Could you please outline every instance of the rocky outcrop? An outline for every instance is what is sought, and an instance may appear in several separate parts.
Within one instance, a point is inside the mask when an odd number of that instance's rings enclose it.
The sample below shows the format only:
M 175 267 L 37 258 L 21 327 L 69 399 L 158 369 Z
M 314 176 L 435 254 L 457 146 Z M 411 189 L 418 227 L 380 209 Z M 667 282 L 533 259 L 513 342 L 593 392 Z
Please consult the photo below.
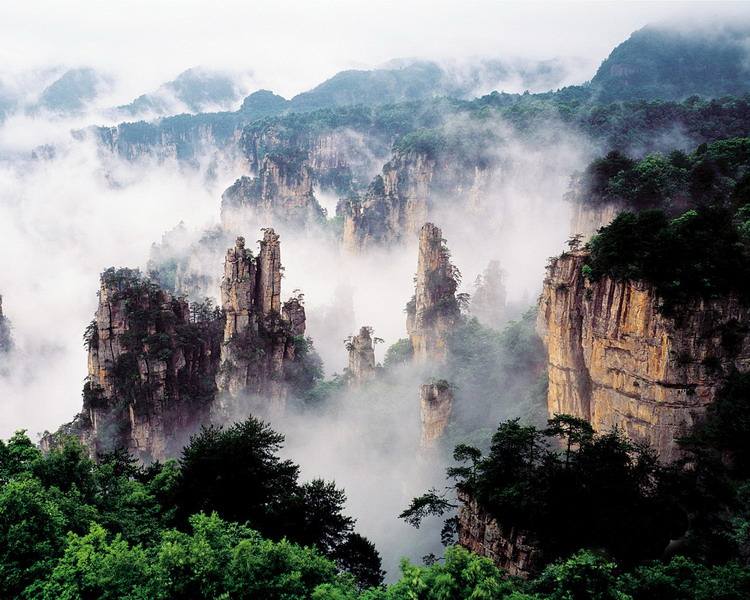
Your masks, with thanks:
M 164 118 L 149 122 L 143 121 L 124 123 L 111 127 L 93 127 L 86 131 L 78 131 L 73 134 L 82 138 L 89 134 L 104 148 L 119 156 L 128 160 L 175 160 L 196 165 L 207 156 L 220 156 L 224 159 L 234 159 L 243 127 L 249 122 L 249 118 L 238 111 L 237 113 L 210 113 L 194 115 L 181 115 Z
M 251 170 L 259 173 L 265 157 L 270 154 L 283 154 L 296 150 L 311 173 L 316 185 L 341 196 L 349 194 L 353 188 L 362 188 L 374 177 L 373 165 L 381 164 L 386 160 L 392 141 L 388 135 L 379 134 L 370 127 L 363 127 L 358 132 L 354 126 L 334 128 L 320 131 L 315 128 L 301 128 L 293 132 L 278 122 L 248 127 L 244 132 L 240 143 Z
M 357 250 L 372 244 L 387 244 L 402 241 L 407 236 L 415 234 L 427 219 L 430 196 L 431 184 L 435 171 L 435 161 L 421 154 L 410 153 L 405 155 L 398 155 L 384 166 L 382 174 L 377 176 L 362 199 L 352 198 L 341 201 L 337 209 L 337 214 L 343 218 L 343 246 L 350 250 Z
M 177 453 L 187 438 L 208 415 L 215 393 L 214 377 L 218 364 L 221 339 L 221 316 L 208 305 L 192 311 L 185 301 L 174 298 L 136 271 L 108 269 L 101 277 L 98 308 L 94 319 L 87 329 L 85 339 L 88 350 L 88 374 L 83 393 L 83 412 L 69 430 L 76 431 L 93 455 L 116 448 L 125 448 L 142 461 L 163 460 Z
M 374 346 L 374 339 L 372 335 L 372 328 L 367 326 L 362 326 L 358 335 L 350 336 L 345 343 L 348 354 L 348 364 L 347 377 L 350 386 L 358 386 L 370 380 L 375 376 L 376 368 Z
M 421 385 L 420 390 L 421 448 L 426 449 L 434 447 L 443 435 L 449 422 L 452 411 L 454 398 L 452 390 L 447 381 L 442 380 Z
M 245 247 L 244 238 L 237 238 L 235 246 L 227 251 L 221 288 L 222 307 L 226 316 L 218 386 L 225 397 L 222 401 L 224 409 L 232 411 L 233 400 L 254 396 L 259 396 L 264 408 L 271 410 L 281 409 L 285 404 L 288 390 L 285 380 L 286 367 L 295 360 L 296 345 L 305 332 L 305 313 L 301 295 L 281 304 L 281 264 L 279 236 L 271 229 L 265 229 L 258 256 L 254 257 L 251 251 Z
M 446 358 L 447 348 L 447 336 L 455 325 L 460 315 L 456 294 L 458 277 L 458 270 L 450 263 L 450 254 L 446 246 L 440 229 L 431 223 L 427 223 L 422 226 L 419 236 L 419 251 L 415 295 L 407 305 L 407 331 L 412 345 L 414 358 L 418 362 L 441 362 Z
M 491 179 L 491 169 L 477 166 L 473 167 L 438 160 L 429 154 L 414 151 L 396 153 L 372 182 L 365 193 L 343 199 L 337 205 L 337 215 L 343 222 L 342 242 L 345 249 L 356 252 L 373 245 L 398 243 L 411 238 L 428 219 L 443 198 L 450 198 L 453 204 L 464 206 L 469 210 L 479 210 Z
M 490 559 L 499 567 L 512 576 L 527 578 L 537 572 L 541 566 L 542 560 L 541 552 L 530 534 L 516 528 L 503 526 L 477 503 L 472 497 L 465 493 L 459 493 L 460 507 L 458 513 L 458 543 L 472 552 Z
M 249 409 L 272 409 L 285 406 L 288 384 L 304 391 L 311 383 L 307 367 L 294 361 L 311 353 L 310 341 L 305 339 L 305 312 L 301 294 L 281 303 L 281 268 L 279 235 L 266 228 L 257 258 L 246 248 L 242 237 L 227 253 L 221 289 L 222 309 L 214 308 L 210 302 L 191 304 L 160 289 L 159 285 L 130 269 L 109 269 L 102 275 L 98 310 L 84 337 L 88 351 L 88 375 L 83 392 L 83 410 L 74 421 L 41 439 L 43 450 L 56 445 L 61 435 L 76 435 L 90 450 L 91 455 L 123 447 L 144 463 L 176 456 L 190 436 L 200 425 L 233 417 L 244 418 Z M 247 401 L 261 399 L 260 405 Z
M 674 317 L 660 311 L 660 300 L 653 287 L 641 281 L 617 281 L 607 277 L 591 282 L 581 274 L 587 253 L 575 250 L 551 262 L 539 303 L 538 330 L 548 348 L 548 414 L 566 413 L 587 419 L 597 430 L 605 431 L 617 425 L 632 439 L 648 442 L 656 449 L 661 459 L 667 461 L 679 456 L 675 438 L 687 432 L 714 399 L 727 373 L 734 369 L 745 371 L 750 368 L 750 309 L 732 297 L 709 301 L 697 299 L 680 308 Z
M 287 157 L 267 154 L 261 163 L 256 177 L 242 177 L 226 190 L 222 196 L 221 215 L 223 227 L 233 231 L 239 231 L 249 226 L 255 226 L 260 223 L 288 223 L 300 226 L 324 221 L 325 213 L 318 203 L 313 192 L 313 177 L 311 169 L 305 164 L 303 156 L 297 154 Z

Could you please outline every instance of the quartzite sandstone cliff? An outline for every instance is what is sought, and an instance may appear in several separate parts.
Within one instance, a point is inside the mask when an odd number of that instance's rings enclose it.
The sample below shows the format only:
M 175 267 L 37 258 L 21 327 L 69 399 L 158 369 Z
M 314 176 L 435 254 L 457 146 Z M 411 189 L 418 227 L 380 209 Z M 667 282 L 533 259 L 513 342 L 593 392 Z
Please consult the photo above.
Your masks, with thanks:
M 421 448 L 426 449 L 433 448 L 444 434 L 450 419 L 453 407 L 453 393 L 448 381 L 441 380 L 436 382 L 421 385 L 420 390 Z
M 366 192 L 358 196 L 351 196 L 340 201 L 337 207 L 337 214 L 343 221 L 342 239 L 344 248 L 356 252 L 373 245 L 398 243 L 408 239 L 415 234 L 444 198 L 450 198 L 451 204 L 463 206 L 468 210 L 478 209 L 491 179 L 491 172 L 486 168 L 475 167 L 471 168 L 450 162 L 441 162 L 427 154 L 414 151 L 398 152 L 385 164 L 380 175 L 376 176 Z
M 675 438 L 686 432 L 714 399 L 727 373 L 733 369 L 744 371 L 750 369 L 749 309 L 734 298 L 706 301 L 697 299 L 680 308 L 675 318 L 660 312 L 660 300 L 651 285 L 638 281 L 616 281 L 606 276 L 595 282 L 585 279 L 581 272 L 587 253 L 577 250 L 552 261 L 545 279 L 538 312 L 538 328 L 548 350 L 548 414 L 567 413 L 588 419 L 597 430 L 605 431 L 616 425 L 633 439 L 647 441 L 655 447 L 661 459 L 670 460 L 679 455 Z
M 78 435 L 94 454 L 123 446 L 142 461 L 162 460 L 177 453 L 190 433 L 205 421 L 211 409 L 215 391 L 214 377 L 218 364 L 221 339 L 221 318 L 217 312 L 204 308 L 203 314 L 192 313 L 186 301 L 174 298 L 150 281 L 143 279 L 137 271 L 111 269 L 102 274 L 97 313 L 86 334 L 88 350 L 88 375 L 84 390 L 83 412 L 74 423 L 62 429 Z
M 12 340 L 10 326 L 8 319 L 5 316 L 3 312 L 2 295 L 0 295 L 0 354 L 10 351 L 12 344 Z M 0 370 L 2 367 L 0 364 Z
M 351 336 L 346 342 L 346 346 L 348 351 L 348 368 L 347 373 L 349 384 L 353 386 L 357 386 L 370 380 L 374 377 L 376 370 L 374 347 L 374 340 L 372 334 L 372 327 L 362 326 L 358 335 Z
M 439 363 L 445 360 L 447 353 L 447 337 L 456 324 L 460 313 L 456 297 L 457 283 L 457 271 L 450 261 L 450 254 L 446 246 L 440 229 L 431 223 L 427 223 L 422 226 L 419 236 L 419 251 L 415 295 L 407 306 L 407 331 L 412 345 L 414 359 L 419 363 Z
M 471 551 L 488 558 L 510 575 L 525 578 L 535 573 L 541 565 L 541 554 L 533 540 L 527 533 L 516 528 L 503 526 L 466 493 L 459 493 L 460 507 L 458 513 L 458 543 Z
M 231 411 L 232 398 L 255 396 L 269 409 L 281 409 L 285 405 L 288 390 L 285 380 L 286 367 L 295 360 L 296 344 L 305 333 L 305 311 L 300 298 L 292 298 L 281 305 L 281 264 L 279 236 L 271 229 L 265 229 L 257 258 L 247 249 L 243 238 L 238 238 L 235 247 L 227 251 L 221 288 L 222 307 L 226 316 L 218 384 L 224 398 L 221 404 Z
M 323 222 L 325 216 L 313 193 L 313 172 L 300 157 L 286 158 L 268 155 L 262 160 L 256 177 L 242 177 L 224 192 L 222 199 L 221 215 L 223 228 L 233 231 L 240 231 L 248 227 L 253 227 L 261 223 L 266 224 L 288 223 L 298 226 Z

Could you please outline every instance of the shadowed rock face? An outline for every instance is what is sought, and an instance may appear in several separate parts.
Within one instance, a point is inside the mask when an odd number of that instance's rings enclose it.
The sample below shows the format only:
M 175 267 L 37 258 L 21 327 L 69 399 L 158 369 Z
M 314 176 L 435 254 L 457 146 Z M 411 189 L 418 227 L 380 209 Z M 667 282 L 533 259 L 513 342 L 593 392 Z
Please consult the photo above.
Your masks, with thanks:
M 597 430 L 604 431 L 618 425 L 631 439 L 648 441 L 667 462 L 679 456 L 675 438 L 687 432 L 714 399 L 727 374 L 734 368 L 744 372 L 750 368 L 749 309 L 733 297 L 707 301 L 697 299 L 682 307 L 676 317 L 668 317 L 659 312 L 659 299 L 651 285 L 637 281 L 618 281 L 605 277 L 595 282 L 586 281 L 580 273 L 587 253 L 580 251 L 566 254 L 554 261 L 549 268 L 539 303 L 538 329 L 548 348 L 548 414 L 567 413 L 587 419 Z
M 312 170 L 299 159 L 290 159 L 286 160 L 276 156 L 266 156 L 261 163 L 256 177 L 241 177 L 223 193 L 221 213 L 223 226 L 227 229 L 237 231 L 258 223 L 289 223 L 299 226 L 325 221 L 325 214 L 314 196 Z
M 407 306 L 407 331 L 413 347 L 415 361 L 420 363 L 445 361 L 447 352 L 447 335 L 454 327 L 460 315 L 455 293 L 457 288 L 457 271 L 450 262 L 450 254 L 443 240 L 441 230 L 430 222 L 421 227 L 419 238 L 419 252 L 415 296 Z
M 360 330 L 359 334 L 351 337 L 347 342 L 347 347 L 349 356 L 348 371 L 348 378 L 350 386 L 357 386 L 367 381 L 371 380 L 374 376 L 376 367 L 372 331 L 370 327 L 363 326 Z
M 56 444 L 60 434 L 75 435 L 89 448 L 92 455 L 123 447 L 145 463 L 177 456 L 192 433 L 211 420 L 246 416 L 249 409 L 282 409 L 286 399 L 286 367 L 297 357 L 296 345 L 305 332 L 305 312 L 301 295 L 281 304 L 281 268 L 279 235 L 266 228 L 257 258 L 247 249 L 243 237 L 227 253 L 221 288 L 222 310 L 216 309 L 209 304 L 192 305 L 167 293 L 151 280 L 142 278 L 138 271 L 109 269 L 102 275 L 97 313 L 84 335 L 88 351 L 88 374 L 83 393 L 83 410 L 73 422 L 62 426 L 56 434 L 46 434 L 40 443 L 45 450 Z M 262 396 L 262 406 L 247 403 Z
M 337 214 L 343 221 L 342 243 L 345 249 L 355 253 L 373 245 L 398 243 L 410 238 L 419 231 L 422 224 L 429 219 L 440 197 L 448 197 L 471 212 L 479 209 L 490 182 L 493 171 L 486 166 L 468 166 L 449 160 L 439 161 L 422 152 L 411 151 L 396 153 L 370 185 L 367 191 L 359 196 L 342 199 L 337 206 Z
M 508 572 L 509 575 L 526 578 L 538 571 L 541 564 L 541 553 L 534 541 L 527 532 L 502 525 L 467 494 L 459 493 L 460 507 L 458 513 L 458 543 L 473 552 L 490 559 L 499 567 Z
M 449 384 L 445 380 L 433 383 L 423 384 L 420 389 L 421 448 L 426 449 L 434 447 L 443 435 L 449 422 L 452 411 L 454 396 Z
M 209 308 L 192 314 L 187 303 L 170 295 L 135 271 L 110 269 L 102 275 L 96 314 L 85 335 L 88 352 L 88 374 L 83 393 L 83 411 L 72 423 L 61 427 L 62 432 L 77 435 L 89 448 L 92 455 L 122 447 L 144 462 L 164 459 L 177 454 L 189 435 L 208 417 L 215 394 L 214 378 L 218 365 L 222 326 L 221 315 Z M 48 447 L 55 442 L 49 435 L 42 445 Z
M 265 396 L 269 408 L 280 409 L 285 405 L 287 390 L 284 381 L 285 365 L 295 359 L 295 339 L 305 334 L 305 311 L 300 299 L 294 297 L 281 306 L 281 262 L 279 236 L 271 229 L 265 229 L 257 258 L 245 246 L 244 238 L 238 238 L 234 247 L 227 252 L 221 289 L 222 304 L 226 317 L 218 383 L 220 391 L 227 397 L 223 401 L 223 409 L 232 410 L 233 399 L 255 395 Z

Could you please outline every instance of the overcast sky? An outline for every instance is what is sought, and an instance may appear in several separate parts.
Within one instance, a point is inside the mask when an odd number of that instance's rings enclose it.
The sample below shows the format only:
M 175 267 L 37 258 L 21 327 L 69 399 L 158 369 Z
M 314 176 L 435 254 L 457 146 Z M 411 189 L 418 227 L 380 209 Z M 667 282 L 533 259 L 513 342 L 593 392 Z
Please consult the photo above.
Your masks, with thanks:
M 114 72 L 127 82 L 125 94 L 144 92 L 190 66 L 202 65 L 255 71 L 257 83 L 289 96 L 310 87 L 343 68 L 372 66 L 397 57 L 447 58 L 520 56 L 533 58 L 580 57 L 588 60 L 592 69 L 618 44 L 643 25 L 659 21 L 699 23 L 716 18 L 731 18 L 750 11 L 749 3 L 695 2 L 537 2 L 504 2 L 485 0 L 241 0 L 1 0 L 0 5 L 0 71 L 16 71 L 55 64 L 90 65 Z

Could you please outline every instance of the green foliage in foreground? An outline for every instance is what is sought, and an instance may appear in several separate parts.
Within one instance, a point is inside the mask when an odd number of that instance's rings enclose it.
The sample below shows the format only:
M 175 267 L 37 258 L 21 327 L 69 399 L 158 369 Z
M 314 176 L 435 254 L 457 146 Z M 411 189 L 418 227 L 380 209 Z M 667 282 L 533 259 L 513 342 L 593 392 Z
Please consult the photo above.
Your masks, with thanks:
M 491 562 L 460 547 L 447 547 L 444 557 L 422 567 L 403 560 L 400 579 L 388 586 L 381 586 L 354 558 L 370 551 L 369 541 L 349 535 L 344 552 L 327 556 L 319 541 L 295 543 L 286 539 L 272 540 L 257 530 L 269 526 L 279 501 L 262 501 L 277 483 L 294 474 L 294 466 L 273 456 L 273 451 L 253 459 L 242 446 L 274 447 L 277 435 L 257 423 L 246 423 L 225 437 L 215 431 L 192 447 L 182 464 L 157 465 L 144 470 L 135 466 L 124 453 L 109 455 L 96 464 L 88 460 L 74 441 L 43 456 L 23 432 L 0 444 L 0 597 L 54 599 L 195 599 L 238 598 L 338 600 L 626 600 L 739 600 L 750 595 L 750 569 L 733 562 L 711 567 L 684 557 L 625 569 L 599 551 L 579 551 L 547 566 L 535 579 L 525 581 L 508 577 Z M 709 425 L 692 439 L 693 447 L 706 449 L 718 425 L 736 412 L 737 395 L 745 397 L 748 381 L 735 381 Z M 233 487 L 222 481 L 238 468 L 243 480 L 255 472 L 256 500 L 249 497 L 247 510 L 227 496 Z M 215 512 L 193 514 L 183 526 L 178 513 L 184 510 L 183 493 L 202 496 L 201 506 L 244 519 L 250 513 L 256 514 L 253 526 L 227 520 Z M 555 424 L 580 442 L 590 434 L 564 418 Z M 480 456 L 465 449 L 463 456 L 477 460 Z M 318 494 L 312 490 L 325 484 L 308 484 L 307 493 Z M 335 508 L 319 510 L 319 514 L 338 514 Z M 223 467 L 233 449 L 238 456 Z M 269 520 L 257 511 L 271 510 Z M 567 451 L 562 453 L 566 461 L 574 461 Z M 209 487 L 211 495 L 203 495 L 202 488 Z M 191 487 L 183 481 L 196 477 Z M 222 460 L 210 460 L 215 452 Z
M 149 546 L 131 545 L 120 536 L 109 536 L 102 526 L 93 523 L 86 535 L 69 534 L 65 552 L 45 581 L 34 584 L 31 595 L 47 599 L 68 598 L 154 599 L 187 598 L 266 598 L 270 600 L 309 597 L 317 585 L 336 581 L 339 577 L 335 564 L 313 549 L 300 547 L 285 540 L 274 542 L 264 539 L 256 532 L 246 527 L 224 521 L 214 514 L 210 517 L 200 514 L 191 518 L 191 531 L 187 533 L 172 529 L 163 531 L 159 543 Z
M 624 573 L 614 561 L 598 553 L 587 551 L 579 551 L 568 558 L 550 565 L 535 579 L 528 581 L 506 577 L 490 560 L 475 555 L 460 547 L 456 546 L 447 549 L 443 560 L 429 566 L 417 566 L 405 561 L 401 564 L 402 578 L 387 588 L 358 591 L 342 582 L 320 585 L 312 595 L 315 600 L 655 600 L 739 600 L 750 594 L 750 570 L 735 563 L 718 566 L 708 567 L 679 556 L 666 563 L 652 563 Z
M 579 548 L 602 548 L 624 564 L 633 565 L 645 559 L 659 558 L 671 538 L 678 538 L 687 524 L 674 499 L 661 484 L 661 468 L 650 448 L 630 443 L 619 430 L 596 435 L 588 422 L 568 415 L 556 415 L 544 430 L 512 420 L 499 424 L 486 457 L 479 449 L 463 445 L 456 447 L 453 458 L 464 464 L 447 470 L 458 492 L 474 499 L 506 527 L 513 527 L 525 532 L 547 561 L 567 556 Z M 412 525 L 419 526 L 425 515 L 446 513 L 451 507 L 434 490 L 415 500 L 401 516 Z
M 345 494 L 332 483 L 316 480 L 298 483 L 298 466 L 277 456 L 284 437 L 253 417 L 227 429 L 207 428 L 191 439 L 180 460 L 143 468 L 136 465 L 127 453 L 120 451 L 101 456 L 99 462 L 93 462 L 74 438 L 43 455 L 22 431 L 0 444 L 0 598 L 37 597 L 40 586 L 52 586 L 51 574 L 79 560 L 70 554 L 89 556 L 101 550 L 107 561 L 122 560 L 135 561 L 142 553 L 149 564 L 180 542 L 202 549 L 200 524 L 210 523 L 209 531 L 230 528 L 234 539 L 222 552 L 234 556 L 239 550 L 234 547 L 246 538 L 272 540 L 280 552 L 292 543 L 306 547 L 309 556 L 326 557 L 327 570 L 352 573 L 360 585 L 376 585 L 381 581 L 380 558 L 371 542 L 354 532 L 354 520 L 343 514 Z M 58 590 L 47 597 L 102 597 L 95 592 L 68 595 Z M 101 573 L 119 569 L 129 573 L 134 569 L 114 563 Z M 301 558 L 289 558 L 298 562 L 312 561 L 304 552 Z M 213 515 L 210 522 L 202 520 L 196 514 Z M 181 563 L 187 571 L 193 569 L 187 558 Z M 204 561 L 196 558 L 197 570 L 204 568 Z M 171 597 L 194 597 L 176 592 Z M 196 540 L 185 542 L 191 531 Z M 131 597 L 162 597 L 149 594 Z

